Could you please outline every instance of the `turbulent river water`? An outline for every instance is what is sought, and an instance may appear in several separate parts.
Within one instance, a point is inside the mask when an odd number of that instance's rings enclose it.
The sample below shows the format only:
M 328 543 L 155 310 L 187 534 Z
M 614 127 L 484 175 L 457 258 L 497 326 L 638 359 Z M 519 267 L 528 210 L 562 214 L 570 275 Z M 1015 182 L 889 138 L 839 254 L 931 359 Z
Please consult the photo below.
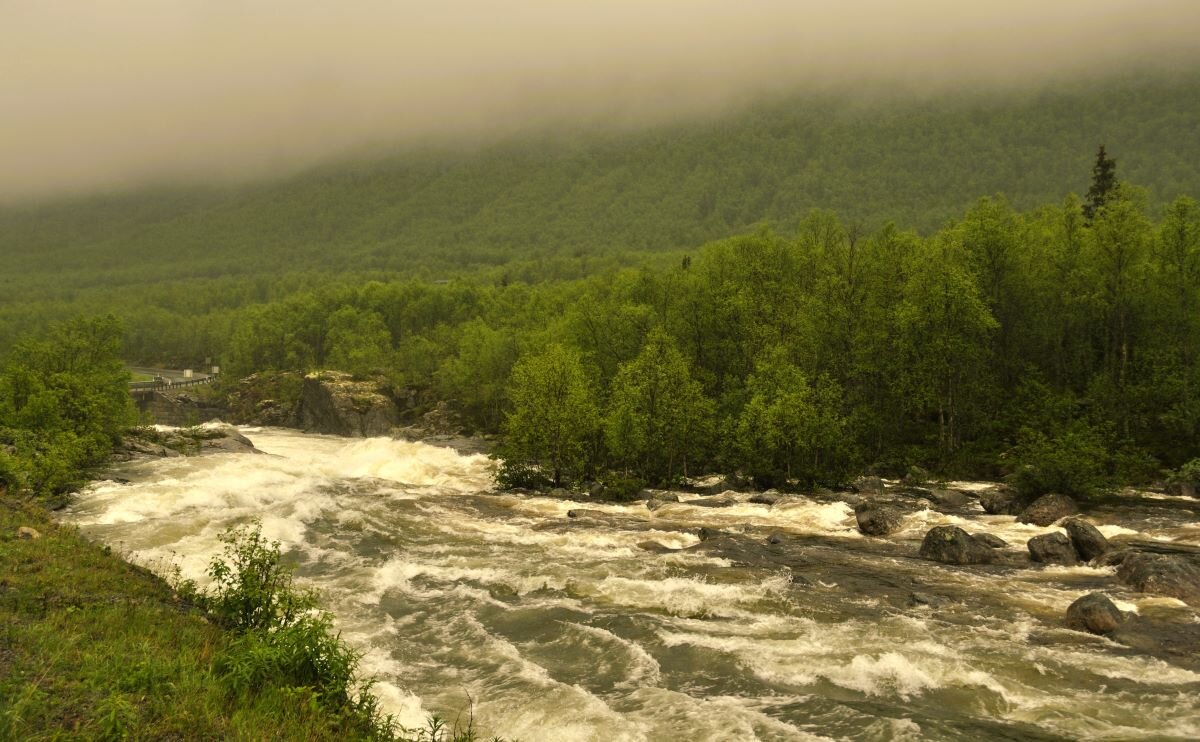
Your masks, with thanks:
M 772 506 L 744 503 L 718 509 L 671 503 L 651 512 L 644 504 L 588 506 L 554 499 L 491 494 L 488 458 L 391 439 L 351 440 L 270 429 L 242 430 L 266 455 L 232 453 L 130 462 L 84 492 L 66 516 L 88 534 L 155 568 L 173 561 L 189 576 L 200 577 L 227 527 L 258 517 L 267 536 L 280 541 L 304 580 L 319 588 L 344 637 L 361 650 L 385 707 L 410 727 L 432 712 L 453 718 L 473 703 L 476 722 L 487 732 L 526 740 L 672 740 L 1200 738 L 1200 673 L 1063 627 L 1062 614 L 1075 597 L 1102 588 L 1125 610 L 1196 622 L 1195 611 L 1176 600 L 1123 591 L 1102 568 L 1027 566 L 957 568 L 916 559 L 918 541 L 931 526 L 950 523 L 999 535 L 1020 551 L 1031 536 L 1053 530 L 1015 524 L 1013 517 L 914 511 L 897 535 L 881 541 L 860 536 L 849 504 L 794 496 Z M 1139 506 L 1110 505 L 1095 517 L 1106 536 L 1200 544 L 1197 514 L 1138 498 Z M 566 518 L 569 508 L 603 510 L 604 516 Z M 700 525 L 731 535 L 700 543 Z M 679 551 L 649 551 L 646 541 Z

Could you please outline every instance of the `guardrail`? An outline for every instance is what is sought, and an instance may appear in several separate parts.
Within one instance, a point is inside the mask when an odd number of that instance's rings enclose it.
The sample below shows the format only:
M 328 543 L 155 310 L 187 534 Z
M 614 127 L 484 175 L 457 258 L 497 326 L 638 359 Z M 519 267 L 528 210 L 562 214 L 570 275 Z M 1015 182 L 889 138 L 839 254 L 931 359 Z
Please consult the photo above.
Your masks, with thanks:
M 131 382 L 129 387 L 131 394 L 148 393 L 177 389 L 211 383 L 217 378 L 217 375 L 209 375 L 199 378 L 185 379 L 178 381 Z

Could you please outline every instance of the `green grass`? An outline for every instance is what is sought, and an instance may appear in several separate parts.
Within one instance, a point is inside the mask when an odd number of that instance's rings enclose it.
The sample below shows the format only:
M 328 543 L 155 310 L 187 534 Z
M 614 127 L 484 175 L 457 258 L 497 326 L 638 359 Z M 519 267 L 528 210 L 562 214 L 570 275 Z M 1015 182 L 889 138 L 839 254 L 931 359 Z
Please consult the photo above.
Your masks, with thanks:
M 32 503 L 0 495 L 0 739 L 291 740 L 335 740 L 377 738 L 382 728 L 352 708 L 333 709 L 312 689 L 270 679 L 250 689 L 239 688 L 220 675 L 220 668 L 238 660 L 242 636 L 220 628 L 194 606 L 182 600 L 162 579 L 82 537 L 76 528 L 56 524 L 46 510 Z M 464 742 L 475 739 L 474 730 L 448 730 L 433 719 L 425 730 L 407 733 L 418 742 Z M 19 539 L 18 528 L 29 525 L 42 535 L 36 539 Z

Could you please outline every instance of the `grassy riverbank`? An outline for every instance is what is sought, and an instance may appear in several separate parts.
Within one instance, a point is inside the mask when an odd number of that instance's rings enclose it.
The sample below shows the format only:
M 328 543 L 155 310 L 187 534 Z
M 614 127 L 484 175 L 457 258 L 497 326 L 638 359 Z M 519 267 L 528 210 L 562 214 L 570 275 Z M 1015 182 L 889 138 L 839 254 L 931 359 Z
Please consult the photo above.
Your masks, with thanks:
M 250 692 L 233 693 L 216 669 L 216 659 L 228 652 L 236 637 L 207 620 L 199 610 L 184 603 L 163 580 L 144 569 L 129 564 L 112 551 L 87 541 L 73 528 L 57 525 L 45 509 L 9 497 L 0 499 L 0 661 L 0 739 L 22 739 L 350 739 L 371 737 L 370 722 L 359 715 L 334 713 L 318 702 L 313 690 L 268 682 Z M 24 539 L 17 536 L 19 527 L 35 528 L 41 538 Z

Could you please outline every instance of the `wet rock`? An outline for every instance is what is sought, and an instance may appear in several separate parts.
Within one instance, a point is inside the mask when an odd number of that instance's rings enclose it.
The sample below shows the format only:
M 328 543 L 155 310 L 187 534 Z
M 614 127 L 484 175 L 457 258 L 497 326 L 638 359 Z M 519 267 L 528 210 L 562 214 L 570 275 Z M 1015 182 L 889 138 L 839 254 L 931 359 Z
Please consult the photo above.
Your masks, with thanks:
M 546 495 L 550 497 L 560 499 L 573 499 L 570 491 L 564 488 L 552 488 Z
M 735 492 L 729 491 L 717 495 L 695 498 L 687 501 L 686 504 L 691 506 L 715 508 L 718 507 L 727 507 L 733 505 L 739 504 L 740 500 Z
M 1124 622 L 1125 617 L 1122 613 L 1108 597 L 1100 593 L 1091 593 L 1076 600 L 1068 608 L 1066 614 L 1066 624 L 1069 629 L 1103 635 L 1112 633 Z
M 707 527 L 700 527 L 696 532 L 698 537 L 701 542 L 707 541 L 721 535 L 721 531 Z
M 859 530 L 866 535 L 877 536 L 885 536 L 900 529 L 902 522 L 902 515 L 893 508 L 873 502 L 865 502 L 855 507 L 855 514 Z
M 656 541 L 649 540 L 636 543 L 638 548 L 653 553 L 671 553 L 677 551 Z
M 1071 541 L 1066 535 L 1058 532 L 1036 536 L 1030 539 L 1027 544 L 1031 559 L 1036 562 L 1069 565 L 1073 565 L 1078 563 L 1077 555 Z
M 859 493 L 868 494 L 882 494 L 884 490 L 884 484 L 882 478 L 875 476 L 865 476 L 857 479 L 853 484 L 854 489 Z
M 1117 571 L 1117 578 L 1123 583 L 1140 592 L 1153 593 L 1177 598 L 1190 603 L 1200 602 L 1200 568 L 1192 561 L 1183 556 L 1137 552 L 1131 552 L 1123 555 Z
M 980 533 L 972 534 L 972 537 L 977 541 L 990 548 L 996 549 L 1005 547 L 1009 544 L 1003 539 L 990 533 Z
M 208 435 L 199 438 L 200 451 L 235 453 L 261 453 L 249 439 L 232 426 L 224 426 L 219 428 L 210 428 Z
M 774 533 L 768 537 L 767 542 L 770 545 L 778 545 L 783 543 L 783 539 L 781 535 Z
M 699 494 L 714 495 L 731 491 L 738 491 L 745 485 L 735 477 L 726 475 L 715 475 L 694 480 L 689 483 L 689 489 Z
M 647 509 L 654 511 L 667 504 L 680 502 L 678 495 L 667 493 L 663 493 L 645 501 Z
M 958 509 L 967 506 L 971 499 L 965 494 L 959 491 L 950 489 L 933 489 L 927 497 L 940 508 L 945 509 Z
M 1166 490 L 1167 494 L 1176 496 L 1189 497 L 1193 498 L 1197 497 L 1197 484 L 1193 482 L 1188 481 L 1186 482 L 1172 482 L 1167 485 Z
M 908 597 L 907 603 L 909 607 L 939 607 L 946 604 L 948 600 L 940 596 L 918 592 L 913 592 Z
M 958 526 L 939 526 L 930 530 L 924 538 L 919 553 L 921 557 L 949 564 L 978 564 L 989 563 L 995 560 L 995 553 Z
M 24 540 L 35 540 L 41 538 L 41 534 L 34 528 L 26 526 L 22 526 L 17 529 L 17 538 Z
M 1022 511 L 1016 520 L 1021 523 L 1047 527 L 1064 517 L 1079 514 L 1079 509 L 1074 500 L 1067 496 L 1059 494 L 1047 494 L 1037 499 Z
M 308 431 L 335 435 L 364 437 L 387 435 L 400 421 L 399 409 L 387 392 L 389 387 L 386 381 L 379 379 L 357 379 L 349 374 L 335 371 L 325 371 L 308 374 L 304 378 L 297 410 L 297 417 L 302 428 Z
M 902 479 L 902 484 L 908 487 L 920 487 L 931 481 L 932 478 L 929 472 L 920 466 L 912 465 L 909 468 Z
M 773 491 L 767 491 L 769 492 L 755 493 L 746 501 L 753 504 L 774 505 L 783 497 L 780 493 Z
M 604 519 L 612 517 L 611 514 L 603 511 L 591 509 L 572 509 L 567 512 L 567 518 L 578 519 Z
M 1099 557 L 1109 550 L 1109 545 L 1107 540 L 1095 526 L 1080 518 L 1071 518 L 1062 523 L 1080 559 L 1087 562 Z
M 993 515 L 1018 515 L 1022 509 L 1019 498 L 1012 491 L 1005 488 L 996 488 L 981 492 L 979 498 L 984 511 Z

